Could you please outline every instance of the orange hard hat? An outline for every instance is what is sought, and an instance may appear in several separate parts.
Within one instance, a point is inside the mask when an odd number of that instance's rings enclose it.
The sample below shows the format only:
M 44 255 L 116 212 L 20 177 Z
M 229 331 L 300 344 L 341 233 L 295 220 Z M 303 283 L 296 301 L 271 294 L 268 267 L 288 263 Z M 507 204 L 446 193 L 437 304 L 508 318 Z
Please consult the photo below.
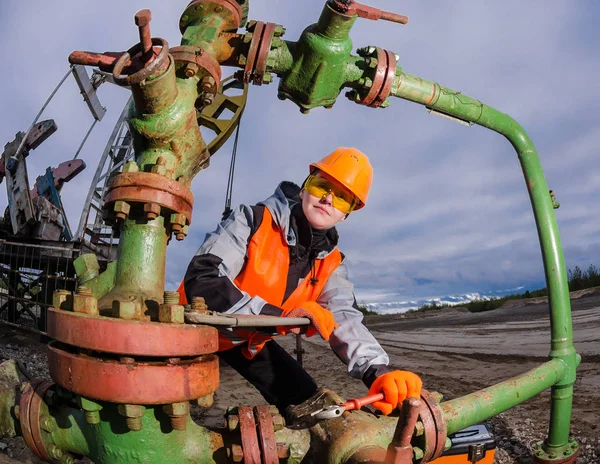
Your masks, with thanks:
M 373 173 L 373 169 L 366 155 L 355 148 L 350 148 L 340 147 L 320 160 L 310 164 L 310 173 L 318 169 L 338 182 L 348 189 L 360 201 L 353 210 L 358 210 L 365 206 L 372 181 Z

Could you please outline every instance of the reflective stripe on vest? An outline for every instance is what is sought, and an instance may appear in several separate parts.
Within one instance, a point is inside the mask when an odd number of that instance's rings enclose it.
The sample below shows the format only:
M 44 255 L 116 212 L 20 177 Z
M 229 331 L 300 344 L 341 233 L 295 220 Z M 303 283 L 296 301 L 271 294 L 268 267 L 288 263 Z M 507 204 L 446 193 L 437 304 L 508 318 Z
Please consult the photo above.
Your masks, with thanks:
M 259 296 L 267 302 L 283 309 L 285 313 L 297 307 L 302 307 L 305 302 L 316 302 L 332 272 L 339 266 L 342 260 L 341 254 L 337 247 L 323 259 L 316 259 L 311 270 L 289 297 L 283 303 L 287 282 L 287 277 L 289 269 L 289 249 L 281 231 L 273 220 L 269 209 L 265 207 L 261 224 L 249 242 L 247 252 L 247 260 L 242 270 L 234 280 L 237 287 L 251 296 Z M 219 331 L 219 351 L 230 349 L 237 345 L 248 341 L 248 346 L 243 348 L 243 355 L 250 360 L 259 352 L 267 341 L 271 340 L 275 336 L 257 332 L 253 332 L 241 329 L 236 329 L 232 332 Z M 181 304 L 187 304 L 183 281 L 177 291 L 181 294 Z M 318 280 L 314 283 L 310 283 L 313 277 Z

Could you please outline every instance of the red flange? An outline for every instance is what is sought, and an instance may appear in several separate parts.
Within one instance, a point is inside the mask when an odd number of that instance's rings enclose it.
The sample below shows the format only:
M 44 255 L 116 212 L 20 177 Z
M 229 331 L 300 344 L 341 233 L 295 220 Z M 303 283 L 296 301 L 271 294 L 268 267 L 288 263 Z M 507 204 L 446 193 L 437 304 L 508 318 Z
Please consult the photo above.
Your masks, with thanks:
M 50 337 L 60 342 L 82 348 L 103 352 L 119 354 L 126 356 L 171 357 L 187 357 L 215 353 L 218 349 L 218 331 L 215 327 L 196 325 L 173 324 L 139 321 L 132 321 L 107 317 L 95 316 L 48 308 L 47 332 Z
M 244 464 L 261 464 L 261 460 L 256 424 L 252 408 L 247 406 L 240 406 L 238 409 L 239 425 L 243 451 Z
M 271 414 L 270 406 L 266 405 L 258 405 L 260 406 L 255 406 L 254 411 L 257 422 L 258 437 L 260 441 L 260 447 L 262 458 L 262 464 L 278 464 L 279 460 L 273 422 L 273 418 Z
M 110 182 L 107 188 L 107 193 L 105 197 L 105 205 L 119 200 L 128 202 L 155 203 L 176 213 L 185 215 L 189 225 L 191 221 L 194 198 L 190 189 L 179 182 L 156 173 L 140 172 L 125 172 L 117 175 Z
M 377 65 L 371 88 L 367 94 L 359 103 L 374 108 L 379 107 L 390 95 L 396 71 L 396 59 L 394 53 L 377 47 Z
M 45 444 L 42 438 L 42 432 L 40 427 L 41 409 L 44 393 L 54 384 L 51 382 L 38 380 L 26 385 L 19 402 L 19 419 L 23 437 L 28 446 L 44 461 L 52 461 L 46 449 Z
M 421 396 L 423 403 L 420 410 L 420 418 L 424 426 L 426 442 L 426 449 L 424 450 L 423 462 L 428 462 L 439 457 L 444 451 L 447 434 L 447 427 L 439 404 L 434 398 L 432 394 L 425 390 L 421 390 Z
M 124 404 L 167 404 L 191 400 L 203 397 L 216 391 L 219 385 L 219 371 L 218 358 L 214 355 L 206 355 L 191 361 L 180 361 L 175 363 L 163 362 L 124 362 L 70 353 L 57 346 L 56 342 L 51 342 L 48 347 L 48 360 L 50 375 L 58 385 L 82 396 L 93 399 Z
M 253 25 L 252 37 L 247 54 L 247 59 L 241 81 L 247 84 L 252 82 L 256 85 L 262 85 L 264 82 L 264 76 L 267 71 L 268 57 L 277 25 L 276 23 L 266 23 L 258 21 Z

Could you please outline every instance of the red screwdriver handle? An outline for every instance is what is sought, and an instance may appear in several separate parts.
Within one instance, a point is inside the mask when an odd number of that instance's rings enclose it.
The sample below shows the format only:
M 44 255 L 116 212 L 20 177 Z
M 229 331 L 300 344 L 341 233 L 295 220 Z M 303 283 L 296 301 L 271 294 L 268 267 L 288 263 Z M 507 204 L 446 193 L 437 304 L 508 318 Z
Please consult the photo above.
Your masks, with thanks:
M 379 393 L 377 394 L 369 395 L 364 397 L 353 399 L 348 400 L 343 406 L 345 407 L 346 411 L 353 410 L 357 410 L 362 408 L 363 406 L 371 404 L 377 401 L 380 401 L 384 399 L 384 394 Z

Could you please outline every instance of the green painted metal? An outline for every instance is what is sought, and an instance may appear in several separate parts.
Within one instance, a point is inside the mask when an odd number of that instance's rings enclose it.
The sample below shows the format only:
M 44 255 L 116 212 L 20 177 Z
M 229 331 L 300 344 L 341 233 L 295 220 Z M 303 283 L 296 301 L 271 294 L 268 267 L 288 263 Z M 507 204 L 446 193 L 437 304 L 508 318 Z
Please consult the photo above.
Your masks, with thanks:
M 443 87 L 438 84 L 401 72 L 392 89 L 392 95 L 421 104 L 447 115 L 488 128 L 506 137 L 516 151 L 525 179 L 534 213 L 541 248 L 550 303 L 551 339 L 550 359 L 561 361 L 565 366 L 564 374 L 553 382 L 552 391 L 551 421 L 548 436 L 544 445 L 544 450 L 563 449 L 568 445 L 573 389 L 576 376 L 577 356 L 573 343 L 572 324 L 567 275 L 562 247 L 552 201 L 536 150 L 531 140 L 521 126 L 509 116 L 459 92 Z
M 197 425 L 188 417 L 185 431 L 176 431 L 171 429 L 169 418 L 162 410 L 161 406 L 147 407 L 142 418 L 142 429 L 138 431 L 130 431 L 127 426 L 126 418 L 120 415 L 115 404 L 105 403 L 100 414 L 101 422 L 91 425 L 86 422 L 84 411 L 62 404 L 60 408 L 52 408 L 51 413 L 56 423 L 50 435 L 53 443 L 63 452 L 86 456 L 97 463 L 110 464 L 132 463 L 161 464 L 165 462 L 188 463 L 204 463 L 227 462 L 221 435 Z
M 305 111 L 318 106 L 329 106 L 334 104 L 340 92 L 347 80 L 347 71 L 352 45 L 349 33 L 357 17 L 341 15 L 333 10 L 326 4 L 317 23 L 310 26 L 304 30 L 298 42 L 291 47 L 288 43 L 273 52 L 270 57 L 274 62 L 273 69 L 283 71 L 278 90 L 281 98 L 289 98 L 301 107 Z M 289 63 L 290 56 L 286 52 L 287 48 L 293 58 L 293 63 Z

